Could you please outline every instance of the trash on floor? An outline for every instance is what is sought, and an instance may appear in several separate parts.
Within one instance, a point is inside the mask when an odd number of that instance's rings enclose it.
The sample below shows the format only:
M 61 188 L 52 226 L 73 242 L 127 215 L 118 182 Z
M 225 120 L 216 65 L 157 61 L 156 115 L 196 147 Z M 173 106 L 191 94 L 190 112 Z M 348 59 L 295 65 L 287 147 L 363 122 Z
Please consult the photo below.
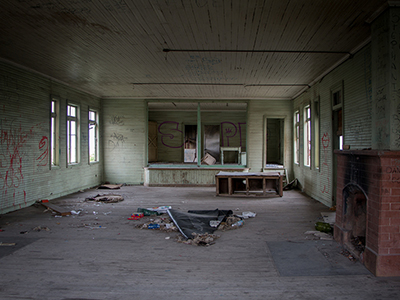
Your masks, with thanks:
M 336 212 L 321 212 L 321 215 L 325 223 L 327 223 L 331 225 L 332 226 L 334 225 L 336 217 Z
M 138 212 L 127 219 L 132 220 L 137 220 L 141 219 L 141 223 L 134 227 L 144 229 L 157 230 L 167 232 L 179 231 L 180 235 L 177 237 L 177 241 L 186 244 L 201 246 L 207 246 L 212 245 L 219 236 L 214 234 L 215 230 L 225 231 L 239 228 L 244 225 L 244 218 L 253 218 L 257 214 L 253 212 L 244 212 L 240 215 L 233 215 L 232 210 L 222 210 L 218 209 L 212 210 L 191 210 L 184 212 L 170 208 L 170 206 L 163 206 L 150 209 L 138 208 Z M 163 211 L 165 211 L 169 214 L 161 216 Z M 144 215 L 139 217 L 138 213 L 142 213 Z
M 177 243 L 178 242 L 191 245 L 204 246 L 209 246 L 215 243 L 215 240 L 219 238 L 220 236 L 213 234 L 206 233 L 204 234 L 200 234 L 192 233 L 192 235 L 191 239 L 187 239 L 182 235 L 178 235 L 177 239 Z
M 34 228 L 31 230 L 39 232 L 40 231 L 51 231 L 50 228 L 49 228 L 45 226 L 38 226 Z
M 333 236 L 330 234 L 324 232 L 318 231 L 306 231 L 305 234 L 307 235 L 306 238 L 306 239 L 321 240 L 333 240 Z
M 49 204 L 51 203 L 47 201 L 49 200 L 43 200 L 39 202 L 43 205 L 43 206 L 47 208 L 47 210 L 50 210 L 59 215 L 63 216 L 70 215 L 71 213 L 71 212 L 68 208 L 62 207 L 53 204 Z
M 220 221 L 221 224 L 226 221 L 228 217 L 232 216 L 233 214 L 232 210 L 189 210 L 187 213 L 172 209 L 167 212 L 179 230 L 186 239 L 190 239 L 193 237 L 192 233 L 200 234 L 204 234 L 206 233 L 211 234 L 219 228 L 210 225 L 210 221 Z
M 130 216 L 132 217 L 128 217 L 128 220 L 137 220 L 144 217 L 144 214 L 141 212 L 136 212 L 138 213 L 134 213 Z
M 0 246 L 14 246 L 17 244 L 15 243 L 8 243 L 0 242 Z
M 104 184 L 100 186 L 99 185 L 98 189 L 119 189 L 124 185 L 122 184 Z
M 115 203 L 123 201 L 124 199 L 121 195 L 113 194 L 98 194 L 97 196 L 91 197 L 86 198 L 85 201 L 93 201 L 107 203 Z
M 160 214 L 167 213 L 168 210 L 173 208 L 171 207 L 173 206 L 161 206 L 157 207 L 147 208 L 147 210 L 152 211 L 154 211 L 160 213 Z

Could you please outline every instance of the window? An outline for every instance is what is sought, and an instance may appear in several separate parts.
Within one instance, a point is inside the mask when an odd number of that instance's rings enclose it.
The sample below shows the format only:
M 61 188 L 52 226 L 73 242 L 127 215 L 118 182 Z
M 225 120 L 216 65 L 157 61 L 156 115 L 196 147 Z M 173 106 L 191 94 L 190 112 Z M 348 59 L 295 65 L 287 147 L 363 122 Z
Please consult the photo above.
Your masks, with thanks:
M 311 162 L 311 107 L 307 105 L 304 109 L 304 165 L 306 166 L 310 166 Z
M 59 117 L 58 119 L 59 111 L 59 101 L 58 101 L 54 98 L 52 98 L 51 103 L 51 121 L 50 128 L 51 156 L 51 166 L 58 166 L 59 164 Z
M 74 164 L 78 163 L 78 142 L 79 144 L 78 135 L 78 107 L 73 105 L 67 105 L 67 163 L 70 164 Z
M 300 115 L 299 111 L 296 111 L 294 115 L 294 122 L 295 126 L 294 131 L 295 131 L 294 138 L 294 162 L 297 164 L 299 164 L 300 152 Z
M 319 145 L 320 139 L 320 122 L 319 117 L 320 113 L 319 98 L 317 98 L 314 102 L 314 109 L 312 115 L 313 119 L 313 128 L 314 132 L 313 136 L 314 146 L 314 167 L 319 170 L 320 164 L 320 149 Z
M 96 162 L 99 160 L 98 153 L 98 143 L 98 115 L 96 111 L 90 110 L 89 111 L 89 120 L 88 124 L 89 128 L 89 135 L 88 133 L 89 139 L 89 162 Z

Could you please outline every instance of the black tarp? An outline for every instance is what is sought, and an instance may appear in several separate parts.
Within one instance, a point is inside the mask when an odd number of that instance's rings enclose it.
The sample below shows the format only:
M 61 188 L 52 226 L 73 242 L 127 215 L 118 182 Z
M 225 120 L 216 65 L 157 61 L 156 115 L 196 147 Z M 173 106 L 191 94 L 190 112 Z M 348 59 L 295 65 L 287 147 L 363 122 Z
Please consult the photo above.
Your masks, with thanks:
M 233 214 L 232 210 L 221 210 L 217 209 L 213 210 L 190 210 L 186 213 L 178 210 L 170 209 L 169 208 L 168 213 L 170 217 L 178 228 L 181 233 L 188 239 L 194 238 L 192 233 L 199 234 L 203 234 L 207 233 L 212 234 L 218 228 L 210 226 L 210 221 L 218 221 L 222 222 L 229 216 Z

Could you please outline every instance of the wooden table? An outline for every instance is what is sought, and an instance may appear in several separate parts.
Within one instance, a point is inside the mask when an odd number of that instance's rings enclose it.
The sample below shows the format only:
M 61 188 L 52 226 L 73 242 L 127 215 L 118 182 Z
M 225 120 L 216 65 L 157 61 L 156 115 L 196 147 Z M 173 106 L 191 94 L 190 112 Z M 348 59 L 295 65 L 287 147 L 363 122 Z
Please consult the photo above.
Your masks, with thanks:
M 235 172 L 220 172 L 215 175 L 216 183 L 216 192 L 217 196 L 265 196 L 271 193 L 275 193 L 282 197 L 283 195 L 283 185 L 282 181 L 283 177 L 280 173 L 276 172 L 265 173 Z

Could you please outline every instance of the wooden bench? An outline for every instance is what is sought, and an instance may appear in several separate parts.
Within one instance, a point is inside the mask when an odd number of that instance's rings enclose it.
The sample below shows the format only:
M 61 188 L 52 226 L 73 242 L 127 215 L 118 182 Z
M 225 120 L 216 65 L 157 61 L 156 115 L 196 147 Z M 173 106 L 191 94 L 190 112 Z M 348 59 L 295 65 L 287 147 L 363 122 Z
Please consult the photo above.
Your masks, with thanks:
M 215 175 L 216 183 L 216 196 L 265 196 L 271 193 L 275 193 L 282 197 L 283 195 L 283 176 L 279 173 L 261 173 L 239 172 L 220 172 Z

